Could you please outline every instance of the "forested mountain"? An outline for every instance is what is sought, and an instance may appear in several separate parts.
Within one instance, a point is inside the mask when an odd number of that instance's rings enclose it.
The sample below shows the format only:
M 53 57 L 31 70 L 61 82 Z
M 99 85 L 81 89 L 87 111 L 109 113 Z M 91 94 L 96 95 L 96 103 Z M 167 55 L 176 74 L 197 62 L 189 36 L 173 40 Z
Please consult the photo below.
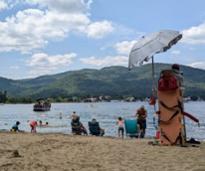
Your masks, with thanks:
M 152 74 L 151 65 L 147 64 L 140 67 L 135 68 L 130 71 L 126 67 L 118 66 L 106 67 L 99 70 L 93 69 L 84 69 L 76 71 L 70 71 L 54 75 L 49 75 L 38 77 L 33 79 L 13 80 L 0 77 L 0 91 L 7 91 L 8 97 L 19 98 L 32 98 L 30 99 L 44 98 L 53 97 L 51 98 L 61 97 L 63 98 L 76 96 L 79 97 L 97 96 L 101 96 L 105 95 L 114 97 L 133 96 L 137 98 L 143 98 L 147 97 L 151 95 L 152 79 Z M 185 83 L 186 88 L 185 93 L 186 96 L 198 96 L 205 99 L 205 70 L 198 69 L 185 66 L 181 66 L 181 69 L 183 72 Z M 163 69 L 168 69 L 172 67 L 168 64 L 155 64 L 155 70 L 156 80 L 158 80 L 160 71 Z

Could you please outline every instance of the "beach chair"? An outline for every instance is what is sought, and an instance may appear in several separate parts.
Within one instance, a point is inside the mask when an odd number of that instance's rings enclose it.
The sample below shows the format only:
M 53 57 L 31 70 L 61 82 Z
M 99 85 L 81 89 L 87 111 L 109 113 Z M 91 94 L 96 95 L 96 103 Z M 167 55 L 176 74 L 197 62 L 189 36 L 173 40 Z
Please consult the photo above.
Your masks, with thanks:
M 125 119 L 125 126 L 126 136 L 131 137 L 133 137 L 138 138 L 139 132 L 138 123 L 137 125 L 137 120 L 135 119 Z
M 101 136 L 103 136 L 105 132 L 104 133 L 104 129 L 101 129 L 99 123 L 100 122 L 97 122 L 94 118 L 92 121 L 88 122 L 88 124 L 90 135 Z
M 88 122 L 89 131 L 91 135 L 100 136 L 100 127 L 98 122 Z

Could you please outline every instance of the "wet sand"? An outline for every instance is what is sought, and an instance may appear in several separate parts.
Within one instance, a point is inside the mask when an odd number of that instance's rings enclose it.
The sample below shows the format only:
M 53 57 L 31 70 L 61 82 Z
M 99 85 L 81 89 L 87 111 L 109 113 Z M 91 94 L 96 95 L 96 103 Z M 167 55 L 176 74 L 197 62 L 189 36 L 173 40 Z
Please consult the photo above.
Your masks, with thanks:
M 0 133 L 0 171 L 80 171 L 78 170 L 87 171 L 138 171 L 136 170 L 146 171 L 205 171 L 205 143 L 203 143 L 198 147 L 169 147 L 148 145 L 149 140 L 129 139 L 122 140 L 120 139 L 114 138 L 82 136 L 76 136 L 57 134 L 41 134 L 19 133 Z

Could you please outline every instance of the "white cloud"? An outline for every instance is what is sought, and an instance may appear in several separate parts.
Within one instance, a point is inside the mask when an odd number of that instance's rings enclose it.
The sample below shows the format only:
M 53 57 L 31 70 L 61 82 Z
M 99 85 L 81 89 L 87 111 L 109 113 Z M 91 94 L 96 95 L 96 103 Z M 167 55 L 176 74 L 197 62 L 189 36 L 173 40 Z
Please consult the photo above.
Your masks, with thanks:
M 7 3 L 3 0 L 0 0 L 0 11 L 1 11 L 8 8 L 8 7 Z
M 89 8 L 92 2 L 92 0 L 25 0 L 27 3 L 32 4 L 37 4 L 41 6 L 46 7 L 50 10 L 53 10 L 64 13 L 77 13 L 86 12 Z
M 88 36 L 88 37 L 95 38 L 101 38 L 103 37 L 114 30 L 114 29 L 111 22 L 107 21 L 100 21 L 102 22 L 96 22 L 90 24 L 90 26 L 89 24 L 85 30 Z
M 205 23 L 203 23 L 197 26 L 192 27 L 183 31 L 183 37 L 181 41 L 182 42 L 184 43 L 196 45 L 197 44 L 205 44 Z
M 15 66 L 10 66 L 11 71 L 12 70 L 17 70 L 21 68 L 17 65 L 13 65 Z
M 199 61 L 197 62 L 195 62 L 188 65 L 195 68 L 205 69 L 205 61 Z
M 83 33 L 92 38 L 101 38 L 113 30 L 112 23 L 108 21 L 104 21 L 92 22 L 89 17 L 89 15 L 85 12 L 91 2 L 90 0 L 86 2 L 81 0 L 60 0 L 56 1 L 52 0 L 34 0 L 31 2 L 41 4 L 49 6 L 47 10 L 39 9 L 35 8 L 31 9 L 26 9 L 22 11 L 18 11 L 17 14 L 10 17 L 7 17 L 4 21 L 0 21 L 0 39 L 5 41 L 0 41 L 0 51 L 20 51 L 26 53 L 43 47 L 51 40 L 55 40 L 62 39 L 68 36 L 72 32 L 78 32 Z M 66 7 L 66 11 L 62 9 L 60 9 Z
M 103 58 L 98 58 L 93 56 L 91 57 L 85 58 L 81 58 L 80 60 L 82 63 L 98 67 L 103 67 L 107 66 L 120 65 L 127 66 L 128 64 L 128 57 L 124 56 L 107 56 Z
M 130 53 L 131 49 L 133 46 L 137 41 L 135 40 L 131 41 L 125 41 L 119 42 L 114 45 L 114 47 L 119 54 L 129 55 L 128 54 Z
M 177 50 L 173 50 L 172 49 L 171 54 L 176 55 L 182 54 L 181 53 L 181 51 Z
M 35 74 L 35 76 L 39 75 L 48 74 L 55 72 L 58 68 L 68 66 L 71 64 L 72 64 L 73 60 L 76 56 L 76 54 L 74 53 L 65 54 L 61 55 L 57 55 L 49 56 L 48 54 L 44 53 L 37 53 L 33 55 L 29 61 L 27 61 L 27 65 L 32 68 L 31 69 L 30 74 L 34 76 Z

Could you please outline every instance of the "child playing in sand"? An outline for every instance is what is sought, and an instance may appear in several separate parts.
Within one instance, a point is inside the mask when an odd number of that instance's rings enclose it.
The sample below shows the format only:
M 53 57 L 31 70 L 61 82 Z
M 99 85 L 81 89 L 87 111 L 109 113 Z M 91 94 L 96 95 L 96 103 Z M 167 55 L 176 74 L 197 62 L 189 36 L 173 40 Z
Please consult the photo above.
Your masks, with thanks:
M 31 129 L 31 133 L 36 133 L 36 128 L 38 124 L 37 125 L 37 121 L 33 121 L 35 120 L 31 121 L 29 125 L 30 125 Z
M 124 119 L 123 121 L 122 117 L 118 117 L 117 126 L 118 124 L 118 137 L 124 138 Z
M 20 123 L 18 120 L 15 124 L 15 125 L 12 126 L 11 131 L 14 132 L 20 132 L 19 128 L 17 127 L 21 124 Z

